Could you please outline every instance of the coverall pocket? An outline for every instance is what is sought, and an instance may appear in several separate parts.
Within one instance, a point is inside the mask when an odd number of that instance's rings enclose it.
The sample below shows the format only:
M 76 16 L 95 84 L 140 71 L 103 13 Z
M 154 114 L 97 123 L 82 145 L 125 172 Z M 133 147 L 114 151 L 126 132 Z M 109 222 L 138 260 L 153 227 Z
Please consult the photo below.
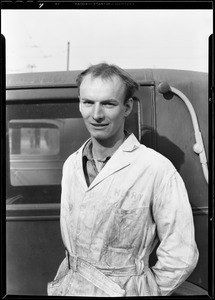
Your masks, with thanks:
M 67 256 L 62 262 L 59 267 L 56 275 L 53 281 L 49 282 L 48 281 L 47 289 L 48 295 L 52 296 L 57 295 L 64 295 L 65 291 L 65 286 L 64 282 L 66 278 L 69 271 L 67 260 Z
M 110 227 L 111 231 L 109 237 L 109 246 L 116 248 L 120 248 L 129 249 L 134 247 L 141 242 L 142 236 L 142 231 L 146 220 L 149 207 L 143 207 L 141 208 L 133 209 L 131 210 L 117 209 L 114 216 L 113 221 Z
M 148 269 L 146 273 L 139 276 L 135 276 L 136 286 L 138 292 L 138 296 L 161 296 L 161 293 L 156 281 L 154 275 L 151 270 L 152 269 Z
M 66 276 L 59 279 L 53 280 L 55 281 L 48 282 L 47 291 L 49 296 L 56 296 L 60 295 L 61 296 L 65 295 L 65 284 L 64 282 L 66 278 L 66 277 Z
M 47 291 L 49 296 L 60 295 L 64 294 L 63 293 L 62 289 L 60 289 L 60 287 L 64 278 L 59 279 L 61 280 L 56 280 L 49 282 L 48 281 Z
M 49 282 L 47 287 L 48 295 L 51 296 L 63 296 L 68 295 L 69 291 L 71 287 L 72 278 L 74 273 L 72 269 L 70 269 L 69 272 L 62 277 L 52 280 L 54 281 Z

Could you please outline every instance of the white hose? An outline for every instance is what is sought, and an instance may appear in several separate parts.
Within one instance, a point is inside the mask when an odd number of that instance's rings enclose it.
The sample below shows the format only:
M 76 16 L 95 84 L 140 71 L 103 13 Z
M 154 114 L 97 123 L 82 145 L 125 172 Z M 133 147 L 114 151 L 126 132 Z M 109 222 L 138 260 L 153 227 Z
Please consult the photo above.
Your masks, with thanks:
M 183 100 L 187 107 L 190 113 L 194 129 L 195 134 L 195 138 L 196 142 L 193 147 L 194 152 L 198 154 L 199 156 L 200 162 L 202 166 L 203 173 L 206 181 L 208 184 L 208 171 L 207 160 L 205 150 L 201 133 L 199 129 L 198 121 L 196 115 L 195 111 L 192 105 L 189 100 L 182 92 L 175 88 L 170 86 L 170 90 L 180 98 Z

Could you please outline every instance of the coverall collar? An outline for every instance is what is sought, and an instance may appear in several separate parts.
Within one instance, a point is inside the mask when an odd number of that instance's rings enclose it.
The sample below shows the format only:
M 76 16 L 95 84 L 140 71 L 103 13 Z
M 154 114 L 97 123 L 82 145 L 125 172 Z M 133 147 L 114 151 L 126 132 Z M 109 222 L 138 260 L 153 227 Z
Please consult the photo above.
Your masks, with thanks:
M 89 187 L 87 187 L 87 184 L 85 178 L 83 169 L 82 156 L 83 150 L 85 146 L 89 141 L 91 139 L 88 139 L 76 153 L 77 155 L 77 164 L 79 172 L 79 176 L 78 177 L 81 184 L 82 182 L 82 187 L 86 190 L 90 190 L 93 188 L 102 181 L 104 180 L 111 175 L 130 165 L 131 161 L 133 158 L 133 156 L 128 154 L 134 151 L 138 148 L 139 148 L 140 144 L 139 142 L 133 133 L 123 142 L 123 143 L 116 151 L 105 166 L 99 173 Z

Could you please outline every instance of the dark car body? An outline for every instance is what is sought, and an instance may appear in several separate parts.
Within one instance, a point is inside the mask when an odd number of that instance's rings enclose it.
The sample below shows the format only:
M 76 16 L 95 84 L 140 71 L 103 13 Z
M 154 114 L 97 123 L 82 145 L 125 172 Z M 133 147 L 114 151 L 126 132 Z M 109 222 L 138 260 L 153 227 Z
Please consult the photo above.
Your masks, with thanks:
M 60 263 L 66 254 L 61 238 L 59 221 L 62 167 L 66 158 L 73 152 L 78 149 L 89 136 L 82 120 L 78 107 L 78 89 L 75 81 L 79 71 L 14 74 L 7 75 L 6 84 L 6 171 L 6 206 L 7 210 L 6 219 L 6 277 L 7 295 L 46 295 L 47 282 L 53 279 Z M 196 240 L 199 251 L 199 263 L 184 285 L 175 292 L 180 295 L 190 295 L 207 294 L 208 286 L 208 185 L 204 177 L 198 155 L 193 150 L 195 139 L 193 127 L 188 109 L 181 99 L 173 93 L 162 94 L 158 90 L 159 83 L 165 81 L 185 94 L 193 106 L 197 116 L 205 147 L 206 154 L 208 158 L 208 77 L 206 73 L 179 70 L 137 69 L 127 71 L 136 79 L 140 86 L 132 114 L 126 122 L 126 128 L 134 133 L 141 142 L 147 146 L 153 148 L 170 159 L 177 169 L 185 182 L 193 212 L 195 227 Z M 151 264 L 155 263 L 156 258 L 155 253 L 151 260 Z

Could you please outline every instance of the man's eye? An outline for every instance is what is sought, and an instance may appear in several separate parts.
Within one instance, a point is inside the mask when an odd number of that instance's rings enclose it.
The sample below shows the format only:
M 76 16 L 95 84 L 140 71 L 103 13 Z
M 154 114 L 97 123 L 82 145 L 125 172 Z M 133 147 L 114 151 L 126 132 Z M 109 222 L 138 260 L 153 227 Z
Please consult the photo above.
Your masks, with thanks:
M 113 103 L 104 103 L 104 106 L 108 108 L 113 108 L 111 107 L 117 106 Z
M 86 106 L 92 106 L 93 104 L 93 102 L 89 101 L 85 101 L 82 103 Z

